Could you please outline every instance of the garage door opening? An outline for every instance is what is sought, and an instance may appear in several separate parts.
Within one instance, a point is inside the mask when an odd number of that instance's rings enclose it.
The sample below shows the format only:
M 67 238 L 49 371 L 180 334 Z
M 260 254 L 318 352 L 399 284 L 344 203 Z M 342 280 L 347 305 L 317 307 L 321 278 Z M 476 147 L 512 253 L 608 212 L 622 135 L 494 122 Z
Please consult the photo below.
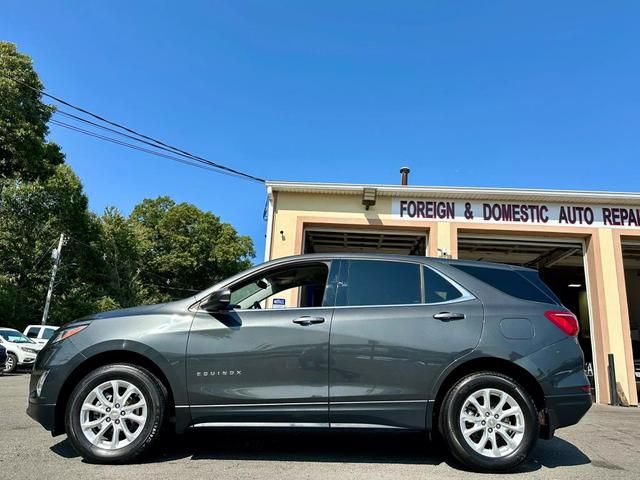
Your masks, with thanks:
M 403 233 L 391 231 L 330 230 L 318 229 L 307 229 L 304 236 L 304 253 L 379 253 L 409 255 L 425 256 L 427 247 L 427 236 L 423 233 Z
M 622 243 L 622 250 L 625 278 L 630 327 L 631 341 L 634 364 L 636 388 L 640 398 L 640 241 L 626 241 Z
M 520 237 L 500 237 L 461 235 L 458 239 L 458 258 L 462 259 L 488 261 L 529 267 L 538 270 L 540 277 L 554 292 L 565 306 L 577 316 L 580 323 L 579 341 L 585 356 L 586 372 L 595 393 L 595 378 L 590 319 L 590 310 L 585 269 L 584 244 L 579 240 L 554 240 L 524 239 Z

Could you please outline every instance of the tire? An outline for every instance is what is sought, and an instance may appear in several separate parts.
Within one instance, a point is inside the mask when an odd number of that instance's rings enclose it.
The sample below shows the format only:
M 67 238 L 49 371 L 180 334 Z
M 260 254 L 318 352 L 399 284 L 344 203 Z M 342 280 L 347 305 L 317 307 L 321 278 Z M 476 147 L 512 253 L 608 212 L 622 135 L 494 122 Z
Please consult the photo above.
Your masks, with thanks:
M 127 364 L 113 364 L 97 368 L 82 379 L 72 392 L 65 413 L 65 424 L 68 437 L 74 447 L 85 460 L 95 463 L 112 464 L 130 462 L 149 450 L 159 437 L 164 422 L 167 402 L 166 391 L 161 383 L 152 373 L 138 366 Z M 114 398 L 113 392 L 117 389 L 118 397 Z M 86 421 L 84 431 L 81 423 Z M 82 405 L 92 405 L 88 409 Z M 116 440 L 113 434 L 118 431 Z M 122 406 L 117 402 L 124 400 Z
M 4 373 L 13 373 L 16 369 L 18 364 L 18 360 L 16 355 L 12 353 L 8 353 L 7 356 L 6 362 L 4 368 Z
M 539 436 L 539 424 L 537 410 L 530 394 L 512 378 L 497 372 L 486 371 L 468 375 L 456 383 L 445 396 L 439 416 L 439 430 L 455 459 L 472 470 L 483 472 L 502 472 L 512 470 L 526 460 L 532 451 Z M 488 392 L 490 410 L 484 409 Z M 502 419 L 504 413 L 508 414 Z

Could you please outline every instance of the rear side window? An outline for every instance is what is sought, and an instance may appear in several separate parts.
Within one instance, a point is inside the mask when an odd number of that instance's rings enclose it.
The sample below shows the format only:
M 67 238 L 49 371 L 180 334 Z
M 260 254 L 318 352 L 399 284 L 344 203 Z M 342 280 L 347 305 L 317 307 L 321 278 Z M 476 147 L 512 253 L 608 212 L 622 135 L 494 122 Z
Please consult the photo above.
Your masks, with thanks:
M 27 332 L 26 336 L 30 338 L 37 338 L 39 332 L 39 328 L 37 327 L 30 327 Z
M 451 265 L 456 268 L 505 293 L 511 296 L 524 300 L 546 303 L 550 303 L 559 304 L 557 297 L 551 293 L 547 287 L 543 290 L 537 285 L 521 274 L 527 271 L 520 272 L 515 270 L 489 267 L 484 267 L 464 265 Z M 541 279 L 537 278 L 537 282 L 542 283 Z
M 425 303 L 436 303 L 450 301 L 461 297 L 462 293 L 448 281 L 436 272 L 425 266 L 423 270 L 424 285 L 425 291 Z
M 346 262 L 347 273 L 342 277 L 346 279 L 346 289 L 344 284 L 338 290 L 337 306 L 346 306 L 421 304 L 421 290 L 420 265 L 411 263 L 384 261 L 351 260 Z

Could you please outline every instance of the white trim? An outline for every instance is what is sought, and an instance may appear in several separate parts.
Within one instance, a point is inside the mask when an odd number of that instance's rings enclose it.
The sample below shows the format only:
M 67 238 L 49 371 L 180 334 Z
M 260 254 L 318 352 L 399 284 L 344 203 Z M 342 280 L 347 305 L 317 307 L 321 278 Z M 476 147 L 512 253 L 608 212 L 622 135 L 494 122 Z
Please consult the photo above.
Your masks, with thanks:
M 345 428 L 350 429 L 348 428 L 361 429 L 361 428 L 368 429 L 394 429 L 405 430 L 405 427 L 395 426 L 382 424 L 362 423 L 334 423 L 330 423 L 330 428 Z
M 426 403 L 433 402 L 433 400 L 381 400 L 377 401 L 330 401 L 329 404 L 331 405 L 354 404 L 385 404 L 406 403 Z
M 323 402 L 303 402 L 281 403 L 252 403 L 246 404 L 242 403 L 232 404 L 220 404 L 198 405 L 191 405 L 192 408 L 218 408 L 241 407 L 264 407 L 287 406 L 301 406 L 322 405 L 326 405 L 329 403 L 325 401 Z
M 268 204 L 267 217 L 267 224 L 265 242 L 265 247 L 264 262 L 270 260 L 271 246 L 272 241 L 273 225 L 274 199 L 273 191 L 271 186 L 267 186 L 267 200 Z
M 309 402 L 294 402 L 282 403 L 278 402 L 270 403 L 252 403 L 220 404 L 198 405 L 176 405 L 175 408 L 218 408 L 241 407 L 262 407 L 285 406 L 302 406 L 325 405 L 359 404 L 384 404 L 407 403 L 427 403 L 435 401 L 433 400 L 371 400 L 367 401 L 331 401 Z
M 291 422 L 293 423 L 285 422 L 206 422 L 204 423 L 197 423 L 191 426 L 195 428 L 206 427 L 240 427 L 263 428 L 329 428 L 329 423 L 299 422 Z
M 203 423 L 197 423 L 191 426 L 193 428 L 216 428 L 221 427 L 244 428 L 344 428 L 348 429 L 352 428 L 357 429 L 394 429 L 405 430 L 405 427 L 395 426 L 382 424 L 364 423 L 335 423 L 313 422 L 205 422 Z
M 595 191 L 499 188 L 475 187 L 419 186 L 407 186 L 382 184 L 354 184 L 276 181 L 267 181 L 266 185 L 274 191 L 283 191 L 305 193 L 313 193 L 346 194 L 361 195 L 364 188 L 375 188 L 379 196 L 428 196 L 442 198 L 481 198 L 485 199 L 498 198 L 525 198 L 532 201 L 536 199 L 547 201 L 551 199 L 570 200 L 575 203 L 592 203 L 605 201 L 609 203 L 640 203 L 640 193 L 630 192 Z

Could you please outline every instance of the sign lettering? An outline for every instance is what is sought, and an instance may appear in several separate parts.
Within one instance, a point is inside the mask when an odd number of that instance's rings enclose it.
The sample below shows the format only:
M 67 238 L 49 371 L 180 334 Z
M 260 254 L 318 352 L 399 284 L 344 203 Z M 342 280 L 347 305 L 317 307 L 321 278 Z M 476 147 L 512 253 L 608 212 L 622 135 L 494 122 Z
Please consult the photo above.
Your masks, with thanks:
M 620 227 L 633 228 L 640 227 L 640 207 L 618 206 L 591 206 L 563 204 L 504 203 L 496 202 L 440 201 L 416 199 L 394 199 L 392 205 L 392 215 L 398 218 L 410 220 L 445 220 L 480 223 L 536 224 L 541 225 L 554 225 L 608 227 Z

